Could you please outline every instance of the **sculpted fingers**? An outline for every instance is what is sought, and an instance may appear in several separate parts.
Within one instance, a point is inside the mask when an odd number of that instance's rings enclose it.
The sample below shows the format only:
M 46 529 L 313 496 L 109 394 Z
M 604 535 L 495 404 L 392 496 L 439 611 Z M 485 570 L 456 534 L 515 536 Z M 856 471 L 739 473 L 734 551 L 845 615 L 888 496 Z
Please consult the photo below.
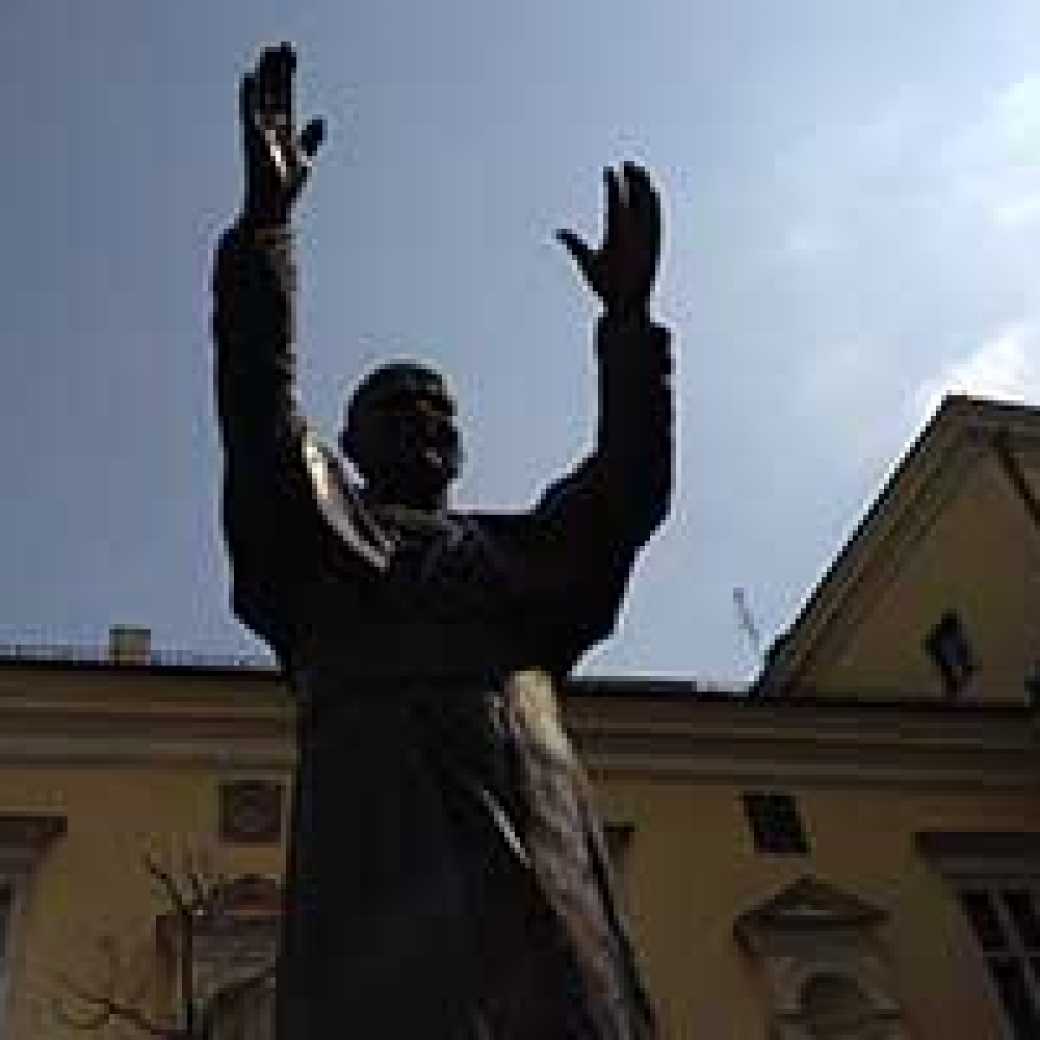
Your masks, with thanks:
M 589 286 L 600 298 L 608 312 L 624 314 L 644 308 L 653 289 L 660 249 L 661 215 L 657 192 L 647 171 L 635 163 L 625 162 L 619 172 L 609 167 L 603 170 L 605 197 L 605 226 L 601 245 L 595 250 L 571 231 L 558 231 L 556 238 L 570 251 Z
M 660 238 L 660 204 L 657 193 L 648 173 L 643 167 L 631 162 L 626 162 L 623 168 L 626 180 L 628 207 L 632 217 L 640 224 L 642 232 L 655 242 Z
M 319 117 L 310 121 L 304 129 L 300 136 L 299 142 L 302 153 L 309 158 L 313 158 L 325 137 L 325 127 L 324 120 Z
M 256 79 L 254 74 L 248 73 L 242 77 L 239 93 L 239 105 L 241 122 L 244 132 L 249 133 L 255 129 L 256 85 Z
M 246 167 L 246 212 L 257 221 L 278 223 L 285 221 L 294 202 L 307 178 L 310 162 L 324 139 L 324 123 L 320 120 L 311 121 L 297 139 L 294 129 L 293 83 L 297 62 L 295 51 L 289 43 L 282 43 L 261 51 L 253 71 L 243 77 L 240 90 L 240 106 L 244 132 Z
M 556 232 L 556 238 L 568 250 L 586 279 L 590 279 L 594 254 L 590 247 L 573 231 L 562 229 Z
M 272 93 L 273 107 L 280 117 L 280 128 L 286 132 L 287 136 L 291 136 L 293 127 L 292 85 L 296 66 L 296 56 L 290 44 L 284 42 L 271 53 L 272 78 Z
M 634 162 L 626 161 L 622 166 L 630 205 L 638 208 L 646 203 L 649 197 L 653 196 L 654 192 L 649 176 L 644 168 Z
M 324 120 L 317 118 L 310 121 L 301 133 L 294 152 L 293 180 L 290 186 L 292 198 L 295 198 L 301 190 L 309 174 L 313 159 L 324 139 L 325 127 Z
M 610 167 L 606 167 L 603 172 L 606 199 L 605 206 L 605 218 L 604 241 L 605 242 L 616 236 L 621 230 L 624 214 L 622 199 L 622 190 L 616 172 Z
M 274 47 L 265 48 L 258 59 L 254 75 L 254 109 L 266 135 L 275 138 L 283 147 L 292 140 L 293 122 L 292 83 L 296 64 L 295 52 L 287 42 Z
M 627 188 L 628 216 L 628 239 L 627 246 L 630 283 L 629 290 L 632 301 L 646 301 L 652 292 L 659 262 L 661 238 L 661 209 L 658 194 L 647 171 L 636 163 L 627 162 L 623 167 Z
M 258 111 L 266 113 L 274 107 L 274 81 L 275 77 L 273 48 L 265 48 L 257 61 L 254 74 L 256 106 Z

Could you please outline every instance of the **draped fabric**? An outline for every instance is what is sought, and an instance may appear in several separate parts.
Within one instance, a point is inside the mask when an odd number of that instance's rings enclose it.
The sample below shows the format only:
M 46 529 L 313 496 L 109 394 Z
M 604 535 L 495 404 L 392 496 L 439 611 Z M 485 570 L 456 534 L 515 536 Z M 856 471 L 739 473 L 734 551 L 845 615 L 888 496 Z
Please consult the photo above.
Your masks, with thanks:
M 236 226 L 221 240 L 215 274 L 218 409 L 225 452 L 224 522 L 233 574 L 232 602 L 239 617 L 275 649 L 299 701 L 299 749 L 278 1002 L 280 1040 L 326 1037 L 419 1037 L 449 1040 L 625 1040 L 655 1036 L 653 1014 L 618 906 L 587 779 L 561 725 L 555 689 L 582 653 L 612 630 L 636 553 L 664 517 L 672 483 L 668 333 L 642 319 L 598 328 L 599 418 L 594 451 L 526 513 L 436 515 L 368 503 L 302 421 L 295 404 L 292 314 L 295 282 L 288 231 Z

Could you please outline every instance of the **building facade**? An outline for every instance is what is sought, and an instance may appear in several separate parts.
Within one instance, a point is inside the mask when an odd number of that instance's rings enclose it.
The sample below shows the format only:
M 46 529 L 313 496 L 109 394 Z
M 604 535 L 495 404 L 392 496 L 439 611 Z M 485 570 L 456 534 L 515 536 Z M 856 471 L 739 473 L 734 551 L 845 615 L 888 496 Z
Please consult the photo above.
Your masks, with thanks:
M 565 718 L 594 779 L 635 935 L 668 1038 L 725 1040 L 1001 1040 L 1040 1036 L 1040 724 L 1034 707 L 1040 658 L 1040 412 L 957 398 L 948 400 L 910 451 L 748 691 L 651 680 L 580 680 L 566 693 Z M 294 755 L 292 703 L 272 668 L 163 660 L 125 631 L 101 660 L 15 651 L 0 660 L 0 1033 L 4 1040 L 84 1035 L 69 1022 L 86 1013 L 76 993 L 99 994 L 159 1017 L 176 1011 L 183 940 L 149 862 L 190 888 L 194 877 L 221 893 L 224 912 L 193 936 L 193 985 L 203 997 L 222 991 L 220 1036 L 258 1039 L 271 1011 L 268 980 Z

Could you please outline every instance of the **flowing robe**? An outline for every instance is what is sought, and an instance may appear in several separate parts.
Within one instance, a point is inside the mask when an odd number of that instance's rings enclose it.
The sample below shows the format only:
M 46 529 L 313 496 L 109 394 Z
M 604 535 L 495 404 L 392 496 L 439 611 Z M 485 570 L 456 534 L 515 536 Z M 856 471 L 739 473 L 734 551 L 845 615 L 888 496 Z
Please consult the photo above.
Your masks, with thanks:
M 335 455 L 316 441 L 296 408 L 293 345 L 294 269 L 290 231 L 237 224 L 218 246 L 214 281 L 217 403 L 225 457 L 223 519 L 233 574 L 232 603 L 238 617 L 273 648 L 298 699 L 299 745 L 279 979 L 280 1040 L 328 1037 L 517 1040 L 622 1040 L 655 1036 L 654 1017 L 614 894 L 602 834 L 592 809 L 588 783 L 560 723 L 554 688 L 588 648 L 611 632 L 636 554 L 668 510 L 672 468 L 669 334 L 643 317 L 600 322 L 596 335 L 600 415 L 593 452 L 526 513 L 433 515 L 369 504 L 344 475 Z

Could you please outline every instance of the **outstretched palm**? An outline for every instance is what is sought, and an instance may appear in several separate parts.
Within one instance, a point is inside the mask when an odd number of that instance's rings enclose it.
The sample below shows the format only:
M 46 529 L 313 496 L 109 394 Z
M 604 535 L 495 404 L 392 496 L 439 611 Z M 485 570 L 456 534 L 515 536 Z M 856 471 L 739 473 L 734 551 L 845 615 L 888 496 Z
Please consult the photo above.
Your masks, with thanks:
M 584 278 L 603 303 L 608 315 L 621 316 L 644 312 L 653 289 L 659 261 L 661 236 L 661 209 L 658 195 L 646 171 L 630 161 L 622 166 L 622 179 L 610 168 L 605 169 L 606 203 L 605 231 L 601 246 L 595 251 L 571 230 L 558 231 L 557 237 L 573 256 Z
M 292 89 L 297 57 L 288 42 L 263 51 L 253 71 L 243 77 L 240 90 L 240 108 L 245 168 L 245 216 L 260 224 L 284 223 L 306 179 L 312 159 L 324 137 L 324 123 L 319 119 L 311 121 L 300 135 L 296 137 L 292 97 Z

